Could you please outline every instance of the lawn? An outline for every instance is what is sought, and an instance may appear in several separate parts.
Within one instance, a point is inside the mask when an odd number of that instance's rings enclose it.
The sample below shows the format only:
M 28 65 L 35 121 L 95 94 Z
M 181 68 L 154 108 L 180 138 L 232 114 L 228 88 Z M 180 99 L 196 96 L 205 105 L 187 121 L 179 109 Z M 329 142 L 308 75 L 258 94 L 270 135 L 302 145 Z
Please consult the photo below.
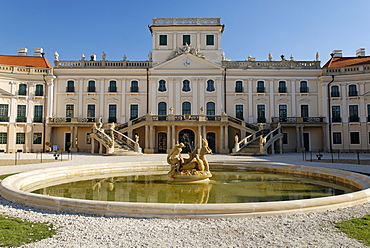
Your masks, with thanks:
M 352 219 L 347 221 L 341 222 L 336 224 L 336 226 L 340 231 L 345 233 L 350 237 L 358 240 L 368 246 L 370 246 L 370 215 L 365 215 L 364 217 L 357 219 Z

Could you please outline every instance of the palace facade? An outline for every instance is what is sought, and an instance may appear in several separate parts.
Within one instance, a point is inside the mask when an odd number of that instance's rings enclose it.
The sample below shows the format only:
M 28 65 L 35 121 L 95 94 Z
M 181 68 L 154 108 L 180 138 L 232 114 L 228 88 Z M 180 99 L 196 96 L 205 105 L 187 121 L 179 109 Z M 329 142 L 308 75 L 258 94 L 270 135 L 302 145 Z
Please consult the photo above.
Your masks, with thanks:
M 214 153 L 261 154 L 279 152 L 322 151 L 369 151 L 370 133 L 369 127 L 370 103 L 367 94 L 370 90 L 370 57 L 365 56 L 365 51 L 361 48 L 354 57 L 341 57 L 341 51 L 334 51 L 332 58 L 321 68 L 318 54 L 315 61 L 300 61 L 282 56 L 275 61 L 270 53 L 267 60 L 259 61 L 250 56 L 244 61 L 233 61 L 226 58 L 221 46 L 221 39 L 224 28 L 219 18 L 155 18 L 149 27 L 152 37 L 152 48 L 147 61 L 130 61 L 125 57 L 119 61 L 108 61 L 104 52 L 98 61 L 95 55 L 77 60 L 61 61 L 56 53 L 53 69 L 43 56 L 0 56 L 0 150 L 4 152 L 34 152 L 49 149 L 45 144 L 49 142 L 60 150 L 100 153 L 119 153 L 127 150 L 142 151 L 146 153 L 166 153 L 178 142 L 186 143 L 185 152 L 200 146 L 205 137 Z M 26 60 L 44 60 L 46 65 L 33 64 L 29 61 L 19 64 L 7 59 L 13 57 Z M 35 92 L 43 88 L 43 96 Z

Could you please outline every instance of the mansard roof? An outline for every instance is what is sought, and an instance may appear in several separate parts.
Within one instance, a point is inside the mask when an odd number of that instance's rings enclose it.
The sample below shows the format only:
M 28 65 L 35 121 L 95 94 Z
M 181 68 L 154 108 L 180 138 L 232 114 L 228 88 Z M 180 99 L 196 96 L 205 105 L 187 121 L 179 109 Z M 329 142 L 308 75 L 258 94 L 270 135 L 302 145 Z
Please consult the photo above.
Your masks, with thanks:
M 370 56 L 364 56 L 360 57 L 335 57 L 330 59 L 323 67 L 324 68 L 337 67 L 356 66 L 366 64 L 370 64 Z
M 0 55 L 0 64 L 5 65 L 21 66 L 28 67 L 48 68 L 52 68 L 52 66 L 47 60 L 45 57 L 27 56 L 16 56 Z

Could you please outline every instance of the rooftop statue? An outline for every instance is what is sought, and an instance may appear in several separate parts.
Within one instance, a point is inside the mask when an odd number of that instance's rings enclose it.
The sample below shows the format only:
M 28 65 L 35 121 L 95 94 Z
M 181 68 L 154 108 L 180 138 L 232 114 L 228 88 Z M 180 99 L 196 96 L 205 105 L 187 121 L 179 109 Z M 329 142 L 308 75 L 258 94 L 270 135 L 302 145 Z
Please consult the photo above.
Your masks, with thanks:
M 189 153 L 189 158 L 185 159 L 181 156 L 182 148 L 186 146 L 182 143 L 176 145 L 167 156 L 167 163 L 171 165 L 171 169 L 168 175 L 172 181 L 195 181 L 207 179 L 213 176 L 212 175 L 209 169 L 209 164 L 206 158 L 206 154 L 211 154 L 212 150 L 208 146 L 208 141 L 205 139 L 203 139 L 203 144 L 198 155 L 196 152 L 197 149 L 194 149 L 192 153 Z

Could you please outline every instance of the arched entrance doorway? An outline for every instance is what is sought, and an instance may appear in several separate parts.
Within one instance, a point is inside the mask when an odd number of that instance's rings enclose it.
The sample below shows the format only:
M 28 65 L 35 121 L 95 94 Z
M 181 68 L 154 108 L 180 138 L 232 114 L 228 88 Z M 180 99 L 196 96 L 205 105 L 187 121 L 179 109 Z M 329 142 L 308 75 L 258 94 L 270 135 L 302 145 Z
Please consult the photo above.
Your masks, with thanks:
M 179 132 L 179 142 L 182 142 L 185 146 L 182 150 L 182 152 L 192 152 L 192 151 L 195 147 L 194 148 L 195 142 L 195 135 L 193 131 L 189 129 L 184 129 Z

